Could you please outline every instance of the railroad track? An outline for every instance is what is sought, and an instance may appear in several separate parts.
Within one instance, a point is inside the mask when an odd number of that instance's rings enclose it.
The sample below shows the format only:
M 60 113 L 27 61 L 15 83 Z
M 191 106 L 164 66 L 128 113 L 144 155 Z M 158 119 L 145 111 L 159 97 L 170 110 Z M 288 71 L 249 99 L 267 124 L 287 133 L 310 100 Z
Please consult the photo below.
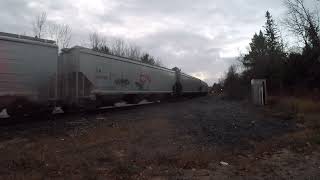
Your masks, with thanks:
M 39 113 L 27 114 L 23 115 L 25 116 L 0 118 L 0 126 L 9 126 L 18 124 L 31 123 L 42 121 L 49 121 L 54 120 L 56 121 L 64 118 L 64 117 L 82 114 L 97 114 L 101 113 L 114 112 L 127 110 L 142 107 L 153 105 L 161 103 L 165 103 L 163 102 L 141 102 L 143 103 L 135 104 L 117 104 L 114 106 L 101 107 L 93 110 L 77 110 L 65 113 L 64 112 L 55 114 L 51 113 Z
M 161 103 L 171 103 L 179 101 L 179 102 L 184 101 L 186 101 L 190 99 L 190 97 L 181 97 L 177 98 L 171 99 L 166 99 L 161 101 L 151 102 L 143 102 L 143 101 L 137 104 L 131 104 L 117 103 L 113 106 L 102 107 L 92 110 L 81 110 L 73 111 L 66 113 L 53 114 L 51 113 L 44 113 L 28 115 L 21 117 L 16 117 L 0 118 L 0 127 L 19 125 L 23 124 L 32 123 L 51 121 L 58 121 L 63 119 L 67 117 L 83 114 L 83 115 L 102 114 L 100 113 L 116 112 L 128 110 L 131 110 L 135 108 L 141 108 L 147 106 L 157 105 Z

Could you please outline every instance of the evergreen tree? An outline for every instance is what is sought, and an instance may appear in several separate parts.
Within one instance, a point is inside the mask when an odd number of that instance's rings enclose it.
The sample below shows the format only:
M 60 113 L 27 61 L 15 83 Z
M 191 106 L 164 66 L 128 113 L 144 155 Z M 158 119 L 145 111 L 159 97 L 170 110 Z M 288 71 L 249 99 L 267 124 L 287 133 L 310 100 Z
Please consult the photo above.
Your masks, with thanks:
M 283 69 L 283 64 L 286 57 L 286 53 L 284 51 L 282 42 L 280 41 L 280 37 L 278 34 L 279 31 L 269 11 L 267 11 L 266 14 L 265 33 L 266 40 L 267 44 L 268 59 L 267 74 L 267 78 L 269 79 L 269 83 L 273 89 L 277 89 L 282 87 L 282 83 L 284 74 Z
M 265 34 L 264 34 L 266 39 L 268 55 L 271 56 L 279 56 L 277 57 L 273 57 L 276 58 L 281 58 L 281 56 L 285 56 L 284 50 L 283 49 L 283 45 L 281 41 L 280 40 L 280 36 L 278 35 L 279 31 L 269 11 L 267 11 L 265 17 L 266 17 L 265 30 Z
M 255 33 L 250 44 L 250 46 L 249 53 L 244 56 L 243 60 L 243 64 L 247 69 L 253 68 L 254 65 L 256 65 L 256 61 L 260 58 L 265 57 L 267 54 L 267 46 L 266 39 L 261 30 L 259 33 L 260 34 Z
M 279 89 L 282 85 L 283 63 L 286 56 L 283 50 L 283 44 L 279 41 L 280 37 L 278 34 L 278 30 L 272 17 L 270 12 L 266 11 L 266 23 L 264 29 L 265 34 L 261 31 L 253 36 L 249 51 L 243 58 L 243 64 L 246 68 L 245 74 L 249 75 L 251 79 L 252 78 L 260 78 L 267 79 L 269 86 L 271 90 L 275 90 Z
M 279 45 L 278 40 L 277 29 L 273 19 L 269 11 L 267 11 L 265 16 L 267 20 L 265 26 L 265 35 L 267 43 L 268 49 L 271 52 L 275 51 L 278 47 L 277 46 Z
M 153 57 L 151 56 L 147 53 L 145 53 L 141 58 L 141 62 L 152 65 L 155 65 L 156 63 Z

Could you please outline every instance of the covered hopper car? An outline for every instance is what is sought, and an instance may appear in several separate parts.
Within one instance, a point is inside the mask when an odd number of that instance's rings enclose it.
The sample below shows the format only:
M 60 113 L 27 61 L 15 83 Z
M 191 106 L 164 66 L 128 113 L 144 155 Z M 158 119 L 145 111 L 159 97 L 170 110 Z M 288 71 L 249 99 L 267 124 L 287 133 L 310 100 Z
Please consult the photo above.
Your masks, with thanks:
M 130 103 L 137 103 L 143 99 L 156 100 L 178 96 L 191 96 L 208 94 L 208 85 L 201 80 L 183 73 L 178 68 L 170 69 L 146 64 L 139 61 L 126 58 L 97 52 L 90 49 L 78 46 L 67 49 L 63 49 L 58 56 L 58 48 L 53 41 L 46 40 L 4 33 L 0 33 L 0 110 L 5 109 L 12 114 L 19 113 L 23 110 L 33 107 L 40 106 L 44 109 L 48 107 L 62 106 L 66 109 L 71 107 L 82 108 L 95 108 L 101 106 L 112 105 L 116 102 L 123 101 Z
M 56 89 L 57 81 L 57 68 L 58 48 L 53 41 L 46 40 L 6 33 L 0 33 L 0 110 L 6 108 L 9 114 L 21 114 L 23 111 L 33 109 L 40 107 L 47 110 L 47 107 L 52 106 L 57 99 L 57 93 Z

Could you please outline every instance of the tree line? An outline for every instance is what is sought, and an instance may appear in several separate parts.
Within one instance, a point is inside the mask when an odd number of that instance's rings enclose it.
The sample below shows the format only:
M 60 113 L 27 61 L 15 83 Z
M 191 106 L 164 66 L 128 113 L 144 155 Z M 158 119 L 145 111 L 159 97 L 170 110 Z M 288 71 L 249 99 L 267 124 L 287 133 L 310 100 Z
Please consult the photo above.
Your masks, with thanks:
M 124 40 L 119 38 L 115 38 L 111 40 L 109 40 L 104 36 L 96 32 L 92 32 L 89 35 L 88 43 L 89 41 L 89 48 L 95 51 L 102 53 L 119 56 L 125 57 L 151 65 L 162 66 L 161 60 L 153 56 L 146 52 L 143 52 L 139 46 L 135 45 Z M 72 30 L 69 25 L 65 24 L 60 24 L 53 22 L 47 20 L 47 14 L 44 12 L 35 17 L 32 25 L 33 29 L 33 35 L 37 38 L 46 38 L 54 40 L 60 49 L 68 48 L 70 44 L 72 36 Z
M 143 63 L 149 64 L 151 65 L 162 66 L 161 60 L 158 59 L 146 52 L 143 52 L 139 46 L 127 42 L 122 39 L 118 38 L 112 39 L 108 41 L 106 37 L 96 32 L 92 32 L 94 33 L 90 33 L 89 38 L 90 45 L 89 46 L 95 51 L 108 54 L 125 57 L 135 60 L 140 61 Z
M 240 57 L 240 64 L 243 69 L 240 73 L 236 66 L 232 65 L 220 83 L 223 87 L 225 93 L 229 96 L 235 98 L 242 98 L 250 92 L 250 83 L 251 79 L 267 79 L 268 89 L 271 94 L 288 93 L 296 94 L 297 93 L 304 93 L 312 91 L 317 91 L 320 87 L 320 30 L 319 15 L 316 10 L 308 8 L 303 0 L 283 0 L 287 10 L 286 16 L 282 19 L 282 24 L 290 31 L 295 38 L 299 40 L 298 45 L 302 48 L 297 48 L 293 50 L 286 47 L 280 31 L 270 12 L 268 10 L 265 15 L 266 21 L 263 29 L 253 36 L 249 46 L 248 52 Z M 214 87 L 220 87 L 216 83 Z M 318 5 L 320 3 L 315 1 Z

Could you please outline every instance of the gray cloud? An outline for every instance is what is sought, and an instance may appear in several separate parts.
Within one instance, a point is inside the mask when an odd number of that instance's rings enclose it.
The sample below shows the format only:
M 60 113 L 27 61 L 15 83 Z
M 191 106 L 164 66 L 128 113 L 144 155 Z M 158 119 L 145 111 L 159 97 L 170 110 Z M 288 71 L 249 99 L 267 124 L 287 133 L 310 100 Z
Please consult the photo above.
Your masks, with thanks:
M 152 54 L 160 58 L 167 67 L 179 66 L 184 71 L 204 79 L 210 84 L 217 80 L 227 69 L 229 65 L 234 63 L 239 51 L 243 51 L 248 44 L 254 32 L 258 31 L 264 23 L 264 14 L 266 10 L 270 10 L 276 18 L 283 12 L 283 7 L 281 1 L 275 0 L 264 1 L 248 0 L 231 0 L 227 1 L 211 0 L 164 0 L 160 1 L 156 0 L 79 0 L 75 1 L 71 0 L 57 0 L 53 1 L 43 0 L 4 0 L 0 2 L 0 14 L 1 22 L 0 31 L 32 34 L 32 28 L 31 24 L 35 15 L 43 11 L 47 12 L 49 20 L 68 24 L 72 27 L 73 33 L 73 44 L 78 44 L 83 45 L 87 42 L 89 33 L 93 31 L 97 31 L 107 36 L 124 38 L 131 42 L 133 42 Z

